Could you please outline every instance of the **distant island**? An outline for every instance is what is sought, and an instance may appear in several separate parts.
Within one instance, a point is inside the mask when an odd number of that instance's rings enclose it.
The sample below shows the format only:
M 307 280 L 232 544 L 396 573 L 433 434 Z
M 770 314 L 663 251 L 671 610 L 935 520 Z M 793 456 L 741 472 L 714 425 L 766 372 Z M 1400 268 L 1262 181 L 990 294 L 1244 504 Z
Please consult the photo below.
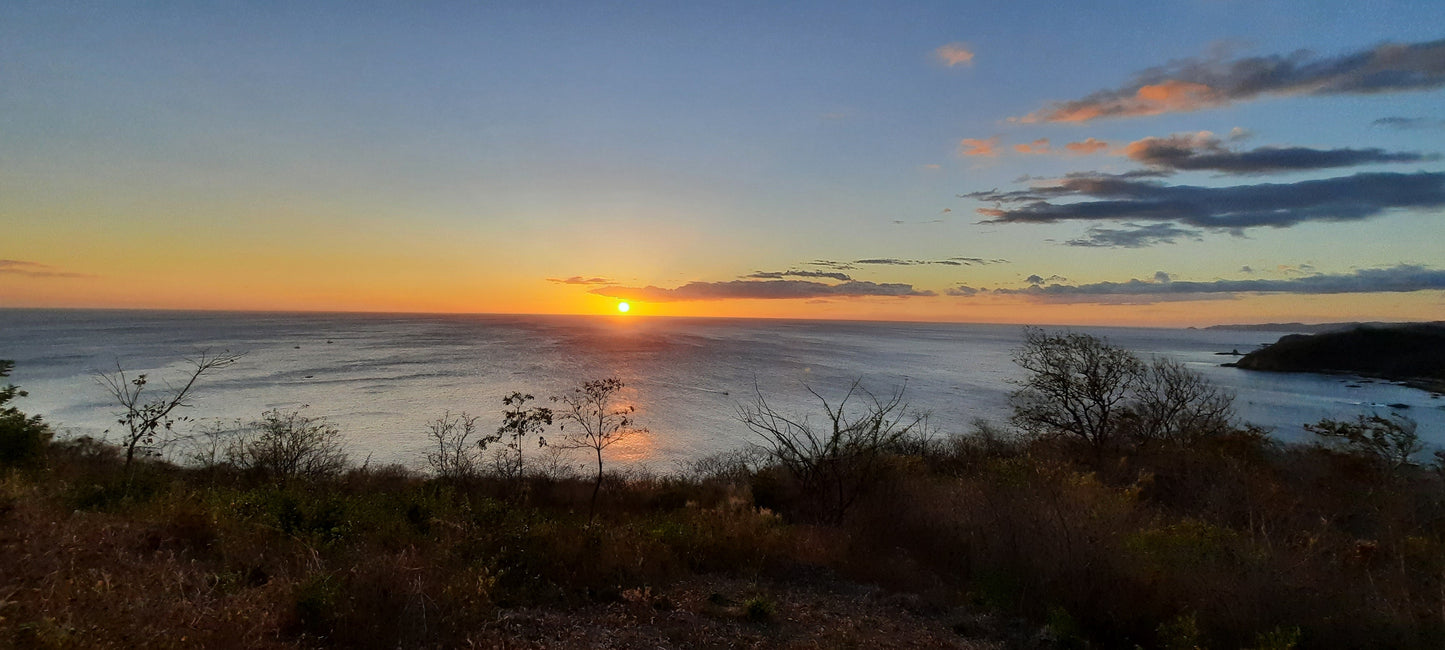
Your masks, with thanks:
M 1338 328 L 1315 334 L 1292 334 L 1282 337 L 1275 343 L 1244 355 L 1237 362 L 1223 365 L 1252 370 L 1288 372 L 1345 373 L 1397 381 L 1437 393 L 1445 393 L 1445 322 L 1404 324 L 1359 324 L 1343 329 Z
M 1293 332 L 1311 334 L 1351 330 L 1361 328 L 1391 328 L 1415 326 L 1423 323 L 1373 322 L 1343 322 L 1310 324 L 1295 322 L 1286 323 L 1232 324 L 1215 325 L 1201 328 L 1207 330 L 1247 331 Z M 1425 324 L 1445 327 L 1445 321 L 1435 321 Z

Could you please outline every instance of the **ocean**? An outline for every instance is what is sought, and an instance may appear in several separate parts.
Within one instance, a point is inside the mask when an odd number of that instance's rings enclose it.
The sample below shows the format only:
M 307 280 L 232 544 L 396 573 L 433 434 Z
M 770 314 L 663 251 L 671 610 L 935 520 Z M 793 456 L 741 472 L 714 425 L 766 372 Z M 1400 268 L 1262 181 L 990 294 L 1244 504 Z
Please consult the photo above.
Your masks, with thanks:
M 537 395 L 541 405 L 588 380 L 615 377 L 627 384 L 621 397 L 636 408 L 636 421 L 649 430 L 609 449 L 609 463 L 668 471 L 685 461 L 743 446 L 755 440 L 736 415 L 761 392 L 777 410 L 820 418 L 820 404 L 809 388 L 836 403 L 855 381 L 883 399 L 900 390 L 911 409 L 929 413 L 929 426 L 941 435 L 968 433 L 977 419 L 1003 423 L 1008 416 L 1007 397 L 1020 373 L 1011 359 L 1024 330 L 1016 325 L 570 316 L 255 313 L 0 309 L 0 358 L 17 362 L 10 380 L 30 393 L 16 402 L 27 413 L 40 414 L 65 436 L 103 436 L 115 424 L 115 406 L 95 375 L 123 366 L 130 375 L 146 373 L 155 388 L 184 379 L 185 358 L 206 350 L 244 352 L 241 361 L 201 378 L 186 414 L 194 420 L 186 426 L 252 420 L 268 409 L 300 409 L 341 429 L 353 459 L 423 468 L 430 442 L 426 425 L 446 412 L 479 415 L 483 432 L 500 425 L 503 396 L 515 391 Z M 1387 382 L 1321 375 L 1262 373 L 1221 367 L 1230 350 L 1249 351 L 1288 332 L 1077 327 L 1140 354 L 1172 356 L 1235 394 L 1239 419 L 1269 428 L 1280 441 L 1307 441 L 1303 423 L 1391 410 L 1390 404 L 1409 405 L 1398 411 L 1418 421 L 1420 434 L 1433 448 L 1445 445 L 1445 399 Z

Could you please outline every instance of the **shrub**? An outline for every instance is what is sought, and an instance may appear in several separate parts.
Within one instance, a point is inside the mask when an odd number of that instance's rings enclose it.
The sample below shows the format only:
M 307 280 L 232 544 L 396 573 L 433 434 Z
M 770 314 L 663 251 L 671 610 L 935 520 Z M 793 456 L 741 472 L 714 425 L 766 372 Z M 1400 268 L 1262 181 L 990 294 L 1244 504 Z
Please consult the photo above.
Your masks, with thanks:
M 525 408 L 525 403 L 533 399 L 533 395 L 514 392 L 502 399 L 504 406 L 511 407 L 503 412 L 503 423 L 490 440 L 504 440 L 504 449 L 499 451 L 497 458 L 497 467 L 501 475 L 513 479 L 520 479 L 525 475 L 524 450 L 523 439 L 530 434 L 537 434 L 538 447 L 545 446 L 545 439 L 539 435 L 553 422 L 553 413 L 551 409 L 540 407 Z
M 1325 418 L 1316 423 L 1303 425 L 1305 429 L 1326 441 L 1334 443 L 1348 452 L 1375 460 L 1393 473 L 1411 462 L 1411 457 L 1425 448 L 1417 432 L 1417 423 L 1410 418 L 1393 413 L 1387 417 L 1376 414 L 1358 416 L 1354 422 Z
M 44 452 L 52 436 L 52 432 L 39 416 L 27 416 L 14 406 L 6 406 L 13 398 L 26 396 L 26 392 L 13 385 L 0 386 L 0 466 L 16 466 L 36 464 L 43 459 Z M 0 360 L 0 378 L 8 377 L 14 365 L 13 361 Z
M 457 416 L 452 416 L 449 411 L 440 418 L 427 424 L 429 433 L 436 446 L 436 450 L 427 454 L 427 460 L 430 467 L 437 476 L 449 480 L 464 480 L 474 478 L 477 472 L 477 460 L 478 452 L 486 447 L 487 443 L 497 440 L 499 436 L 487 436 L 475 441 L 478 449 L 474 450 L 472 437 L 476 430 L 477 416 L 470 416 L 464 412 Z
M 807 389 L 822 403 L 827 428 L 814 427 L 807 418 L 784 414 L 773 408 L 758 390 L 753 406 L 742 406 L 738 417 L 748 429 L 762 438 L 764 449 L 772 460 L 786 470 L 798 484 L 802 494 L 814 500 L 821 518 L 835 523 L 840 522 L 849 508 L 878 479 L 882 457 L 898 448 L 924 421 L 924 415 L 910 413 L 902 390 L 895 391 L 888 400 L 880 399 L 862 387 L 860 381 L 855 381 L 836 406 L 812 389 Z M 861 393 L 866 400 L 861 408 L 851 408 L 849 402 Z
M 129 467 L 137 450 L 142 448 L 142 443 L 148 446 L 166 442 L 176 423 L 190 419 L 176 414 L 177 410 L 189 406 L 191 394 L 201 376 L 214 370 L 234 364 L 243 355 L 228 352 L 217 355 L 203 352 L 187 361 L 191 368 L 186 381 L 178 388 L 171 389 L 163 395 L 152 397 L 145 390 L 150 383 L 146 374 L 140 374 L 132 378 L 118 363 L 114 372 L 96 373 L 96 379 L 108 392 L 120 408 L 117 423 L 126 428 L 121 433 L 121 447 L 125 449 L 125 465 Z
M 281 481 L 299 478 L 313 479 L 334 476 L 345 469 L 347 461 L 339 430 L 319 418 L 308 417 L 297 411 L 286 412 L 273 410 L 263 413 L 261 419 L 250 423 L 249 429 L 227 449 L 228 459 L 239 468 L 261 473 Z

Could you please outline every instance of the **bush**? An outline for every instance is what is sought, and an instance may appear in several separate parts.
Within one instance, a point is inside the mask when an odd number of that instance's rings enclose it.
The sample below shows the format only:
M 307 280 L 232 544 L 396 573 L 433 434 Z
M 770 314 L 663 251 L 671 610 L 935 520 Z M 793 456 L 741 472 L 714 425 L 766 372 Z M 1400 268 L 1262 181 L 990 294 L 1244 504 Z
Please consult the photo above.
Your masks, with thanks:
M 442 417 L 428 424 L 428 430 L 437 450 L 426 455 L 428 465 L 438 477 L 449 480 L 466 480 L 474 478 L 477 473 L 477 459 L 479 452 L 498 437 L 487 436 L 475 441 L 472 437 L 476 432 L 477 416 L 471 416 L 465 412 L 453 417 L 450 412 L 446 412 Z
M 763 447 L 772 461 L 782 467 L 797 483 L 802 494 L 814 501 L 815 515 L 834 523 L 841 522 L 848 509 L 879 477 L 883 456 L 895 452 L 925 421 L 924 415 L 910 413 L 901 389 L 886 400 L 879 399 L 855 381 L 836 407 L 814 390 L 807 388 L 822 403 L 827 428 L 816 428 L 805 418 L 784 414 L 774 409 L 758 390 L 753 406 L 741 406 L 739 418 L 751 431 L 763 439 Z M 851 408 L 849 402 L 861 393 L 867 401 L 859 408 Z
M 1372 459 L 1393 473 L 1411 462 L 1411 457 L 1425 448 L 1417 432 L 1417 424 L 1413 419 L 1392 413 L 1388 417 L 1375 414 L 1358 416 L 1355 421 L 1323 419 L 1316 423 L 1303 425 L 1305 429 L 1328 442 L 1332 442 L 1350 453 Z
M 27 416 L 18 409 L 6 404 L 16 397 L 22 397 L 27 394 L 14 385 L 6 385 L 0 388 L 0 466 L 20 466 L 37 464 L 43 459 L 45 450 L 52 436 L 51 429 L 41 421 L 39 416 Z M 13 361 L 0 360 L 0 378 L 8 377 L 14 365 Z
M 273 410 L 263 413 L 261 419 L 250 423 L 249 429 L 227 449 L 228 460 L 241 469 L 258 472 L 283 482 L 298 478 L 313 479 L 335 476 L 346 468 L 347 458 L 342 445 L 340 431 L 320 418 L 307 417 L 298 411 L 285 412 Z

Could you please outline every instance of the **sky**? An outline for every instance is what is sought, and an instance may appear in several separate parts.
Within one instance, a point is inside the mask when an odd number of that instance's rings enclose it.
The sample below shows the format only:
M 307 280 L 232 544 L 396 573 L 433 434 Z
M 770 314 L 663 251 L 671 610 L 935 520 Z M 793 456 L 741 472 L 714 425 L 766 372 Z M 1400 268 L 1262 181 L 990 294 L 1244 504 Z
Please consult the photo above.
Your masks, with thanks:
M 85 2 L 0 2 L 0 307 L 614 314 L 623 300 L 639 315 L 1188 326 L 1249 322 L 1443 319 L 1445 308 L 1445 2 L 1356 1 L 651 3 Z

